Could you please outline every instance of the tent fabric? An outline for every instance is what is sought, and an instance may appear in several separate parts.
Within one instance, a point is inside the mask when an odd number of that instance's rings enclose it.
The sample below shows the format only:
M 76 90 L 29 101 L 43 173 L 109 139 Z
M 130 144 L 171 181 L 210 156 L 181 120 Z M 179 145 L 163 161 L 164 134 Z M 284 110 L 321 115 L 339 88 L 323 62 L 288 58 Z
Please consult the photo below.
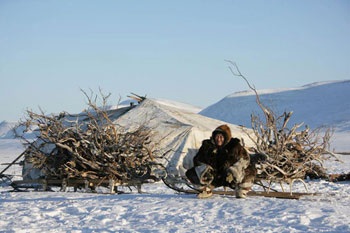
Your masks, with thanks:
M 218 125 L 226 124 L 231 128 L 232 136 L 244 140 L 245 146 L 253 146 L 253 142 L 249 138 L 246 132 L 243 131 L 242 127 L 218 120 L 206 117 L 192 111 L 188 108 L 179 103 L 170 105 L 166 102 L 159 101 L 152 99 L 146 99 L 137 106 L 115 120 L 114 123 L 122 126 L 129 130 L 135 129 L 141 125 L 147 126 L 152 132 L 152 146 L 160 151 L 160 153 L 165 155 L 167 163 L 166 165 L 169 172 L 183 176 L 187 169 L 191 168 L 193 164 L 192 160 L 200 147 L 203 140 L 210 138 L 212 132 Z M 249 129 L 244 129 L 248 132 L 253 132 Z

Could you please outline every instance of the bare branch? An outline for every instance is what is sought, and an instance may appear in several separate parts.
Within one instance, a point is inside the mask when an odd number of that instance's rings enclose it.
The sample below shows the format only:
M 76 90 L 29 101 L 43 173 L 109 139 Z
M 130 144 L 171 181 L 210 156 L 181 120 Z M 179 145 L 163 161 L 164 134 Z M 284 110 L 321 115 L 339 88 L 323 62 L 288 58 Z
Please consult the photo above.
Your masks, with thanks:
M 113 123 L 108 114 L 107 103 L 110 94 L 104 95 L 100 89 L 100 95 L 102 103 L 102 107 L 98 107 L 96 102 L 98 97 L 91 93 L 81 90 L 86 98 L 90 110 L 86 112 L 87 117 L 83 117 L 79 120 L 79 116 L 74 116 L 64 112 L 57 116 L 51 115 L 49 116 L 42 113 L 27 112 L 27 119 L 19 124 L 28 129 L 35 128 L 39 131 L 38 139 L 26 149 L 25 160 L 45 173 L 45 178 L 59 178 L 110 179 L 124 182 L 133 179 L 148 179 L 151 175 L 152 167 L 155 162 L 155 158 L 160 157 L 157 148 L 149 146 L 151 131 L 144 125 L 140 125 L 131 131 L 127 131 L 123 128 Z
M 313 175 L 318 176 L 326 174 L 325 170 L 322 165 L 324 159 L 323 154 L 327 153 L 331 134 L 329 128 L 321 138 L 319 129 L 312 131 L 307 127 L 303 130 L 299 131 L 303 123 L 295 124 L 292 128 L 288 129 L 288 124 L 293 113 L 292 111 L 283 113 L 282 115 L 276 117 L 274 112 L 263 104 L 255 87 L 251 85 L 245 76 L 241 72 L 235 62 L 227 60 L 230 65 L 229 69 L 234 76 L 241 78 L 246 82 L 248 86 L 255 94 L 256 98 L 256 102 L 264 114 L 264 121 L 260 120 L 257 116 L 251 115 L 251 122 L 255 138 L 248 135 L 255 143 L 256 147 L 254 150 L 268 156 L 266 161 L 260 164 L 261 165 L 259 178 L 277 182 L 285 182 L 292 183 L 296 180 L 301 179 L 308 175 Z

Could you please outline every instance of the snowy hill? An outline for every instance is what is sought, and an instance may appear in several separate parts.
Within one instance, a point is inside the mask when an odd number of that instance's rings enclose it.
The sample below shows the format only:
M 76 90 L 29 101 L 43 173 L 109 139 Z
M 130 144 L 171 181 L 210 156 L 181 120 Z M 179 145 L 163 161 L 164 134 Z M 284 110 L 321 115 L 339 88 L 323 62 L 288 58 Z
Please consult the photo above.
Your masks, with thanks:
M 313 128 L 324 126 L 329 127 L 336 127 L 337 131 L 350 130 L 350 79 L 345 81 L 316 83 L 303 86 L 299 88 L 270 90 L 258 90 L 262 102 L 274 111 L 277 115 L 281 115 L 285 111 L 293 111 L 293 115 L 291 119 L 291 124 L 299 123 L 303 122 Z M 261 115 L 261 111 L 259 107 L 256 103 L 255 95 L 253 91 L 246 91 L 232 94 L 227 96 L 218 102 L 202 110 L 200 114 L 232 123 L 249 127 L 251 126 L 251 121 L 250 117 L 251 113 Z
M 23 133 L 24 127 L 22 126 L 16 127 L 17 123 L 18 122 L 12 122 L 4 121 L 0 123 L 0 139 L 15 139 L 15 135 L 14 130 L 15 129 L 17 134 L 22 136 L 27 139 L 32 139 L 36 138 L 36 134 L 34 131 L 30 131 Z
M 334 128 L 337 134 L 350 133 L 350 80 L 343 80 L 345 81 L 325 82 L 314 83 L 297 88 L 264 90 L 257 90 L 259 94 L 262 103 L 272 109 L 277 115 L 281 115 L 285 111 L 293 111 L 293 115 L 290 121 L 290 126 L 301 122 L 313 129 L 320 127 Z M 261 110 L 257 104 L 254 92 L 249 90 L 249 91 L 238 92 L 227 96 L 216 103 L 202 110 L 200 114 L 235 124 L 251 127 L 251 113 L 262 116 Z
M 11 135 L 9 135 L 13 128 L 13 126 L 14 128 L 16 124 L 15 122 L 3 121 L 0 124 L 0 139 L 3 138 L 7 138 Z

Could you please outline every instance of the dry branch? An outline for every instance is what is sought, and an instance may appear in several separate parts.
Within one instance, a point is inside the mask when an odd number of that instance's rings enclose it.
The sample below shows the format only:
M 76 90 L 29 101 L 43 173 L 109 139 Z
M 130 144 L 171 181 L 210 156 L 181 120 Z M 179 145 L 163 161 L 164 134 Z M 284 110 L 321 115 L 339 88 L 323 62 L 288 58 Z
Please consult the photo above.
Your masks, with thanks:
M 27 130 L 35 128 L 39 135 L 37 139 L 34 143 L 30 143 L 20 135 L 16 135 L 21 138 L 29 145 L 26 150 L 25 157 L 25 161 L 32 164 L 34 168 L 39 168 L 43 174 L 44 178 L 51 179 L 82 178 L 85 179 L 107 179 L 125 182 L 136 179 L 141 180 L 145 180 L 151 178 L 152 167 L 158 164 L 153 158 L 157 156 L 155 148 L 149 147 L 150 143 L 151 129 L 143 125 L 132 131 L 127 131 L 123 128 L 114 124 L 110 118 L 106 109 L 107 100 L 110 95 L 104 95 L 101 93 L 103 103 L 102 107 L 97 107 L 97 96 L 89 95 L 83 91 L 89 107 L 84 116 L 73 116 L 66 113 L 62 113 L 57 116 L 53 115 L 46 115 L 42 112 L 38 114 L 27 110 L 27 119 L 19 123 L 22 126 Z
M 299 130 L 303 123 L 297 124 L 288 129 L 288 124 L 293 112 L 285 112 L 279 116 L 261 102 L 259 95 L 255 87 L 251 85 L 247 79 L 240 71 L 237 65 L 231 61 L 226 61 L 230 64 L 229 69 L 234 76 L 244 79 L 248 86 L 255 94 L 256 98 L 256 102 L 264 114 L 263 121 L 258 116 L 251 114 L 251 120 L 252 128 L 254 132 L 254 136 L 247 134 L 255 143 L 255 148 L 253 148 L 255 153 L 264 154 L 267 158 L 265 162 L 261 162 L 260 167 L 260 171 L 258 177 L 264 179 L 274 182 L 284 182 L 292 184 L 296 180 L 304 179 L 307 175 L 313 178 L 317 177 L 326 178 L 326 172 L 323 166 L 324 154 L 327 153 L 332 132 L 330 129 L 326 129 L 323 136 L 321 136 L 321 129 L 317 129 L 312 131 L 306 126 L 304 130 Z

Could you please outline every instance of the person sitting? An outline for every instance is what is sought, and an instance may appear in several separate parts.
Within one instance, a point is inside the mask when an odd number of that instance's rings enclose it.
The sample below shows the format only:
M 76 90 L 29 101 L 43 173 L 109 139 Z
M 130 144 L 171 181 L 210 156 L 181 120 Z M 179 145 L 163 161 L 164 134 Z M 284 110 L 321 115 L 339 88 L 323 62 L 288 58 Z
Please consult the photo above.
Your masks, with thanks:
M 236 198 L 245 198 L 252 186 L 256 175 L 256 170 L 254 166 L 250 164 L 250 157 L 238 138 L 232 138 L 230 129 L 228 125 L 219 125 L 212 133 L 211 138 L 203 141 L 199 150 L 193 159 L 194 167 L 193 167 L 186 171 L 186 177 L 194 184 L 200 186 L 202 192 L 198 194 L 198 198 L 206 198 L 211 196 L 214 188 L 223 186 L 235 189 Z

